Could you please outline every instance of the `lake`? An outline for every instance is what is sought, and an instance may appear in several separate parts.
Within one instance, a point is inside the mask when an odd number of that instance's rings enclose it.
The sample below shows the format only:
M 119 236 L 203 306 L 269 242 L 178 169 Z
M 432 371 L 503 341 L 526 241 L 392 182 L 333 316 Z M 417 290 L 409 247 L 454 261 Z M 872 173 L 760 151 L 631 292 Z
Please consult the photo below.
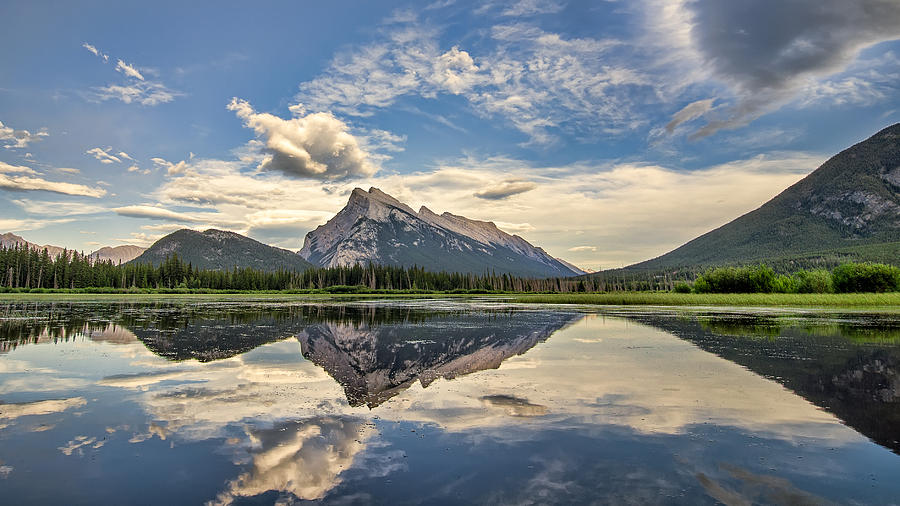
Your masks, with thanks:
M 310 501 L 331 504 L 848 504 L 897 504 L 900 490 L 900 314 L 773 309 L 526 306 L 506 304 L 495 300 L 317 303 L 298 301 L 200 301 L 156 302 L 9 302 L 0 304 L 0 503 L 11 504 L 290 504 Z

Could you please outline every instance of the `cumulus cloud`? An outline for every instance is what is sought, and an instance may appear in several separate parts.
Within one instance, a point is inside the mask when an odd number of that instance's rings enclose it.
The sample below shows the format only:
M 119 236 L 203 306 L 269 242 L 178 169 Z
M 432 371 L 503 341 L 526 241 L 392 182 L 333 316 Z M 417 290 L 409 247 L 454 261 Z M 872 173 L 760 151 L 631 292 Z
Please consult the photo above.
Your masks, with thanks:
M 667 6 L 676 11 L 667 26 L 670 36 L 665 43 L 676 46 L 675 51 L 694 54 L 690 59 L 697 72 L 687 72 L 702 80 L 711 77 L 725 84 L 733 95 L 729 106 L 703 112 L 707 122 L 693 134 L 695 138 L 707 136 L 723 129 L 739 128 L 759 117 L 795 99 L 810 80 L 816 81 L 846 69 L 863 48 L 900 37 L 900 3 L 890 0 L 862 0 L 851 2 L 839 0 L 739 0 L 725 2 L 714 0 L 673 1 Z M 657 0 L 649 0 L 648 16 L 659 16 Z
M 288 120 L 266 113 L 257 113 L 247 101 L 233 98 L 227 107 L 242 119 L 246 127 L 252 128 L 263 143 L 266 156 L 259 165 L 260 169 L 278 171 L 291 176 L 327 180 L 334 180 L 373 175 L 378 168 L 370 161 L 371 155 L 362 148 L 359 142 L 349 131 L 348 125 L 329 113 L 314 113 L 298 116 Z
M 141 81 L 144 81 L 144 76 L 132 65 L 127 64 L 123 60 L 119 59 L 116 66 L 116 71 L 120 72 L 129 77 L 135 78 Z
M 27 130 L 17 130 L 5 125 L 0 120 L 0 141 L 6 149 L 15 148 L 26 148 L 30 143 L 36 142 L 49 135 L 45 129 L 42 129 L 37 132 L 33 133 Z
M 501 200 L 506 198 L 533 190 L 538 186 L 534 183 L 529 181 L 517 180 L 507 180 L 497 184 L 486 188 L 475 193 L 474 196 L 479 198 L 491 200 Z
M 113 148 L 108 147 L 105 149 L 99 147 L 95 147 L 86 151 L 85 154 L 91 155 L 103 164 L 121 163 L 122 160 L 109 152 Z

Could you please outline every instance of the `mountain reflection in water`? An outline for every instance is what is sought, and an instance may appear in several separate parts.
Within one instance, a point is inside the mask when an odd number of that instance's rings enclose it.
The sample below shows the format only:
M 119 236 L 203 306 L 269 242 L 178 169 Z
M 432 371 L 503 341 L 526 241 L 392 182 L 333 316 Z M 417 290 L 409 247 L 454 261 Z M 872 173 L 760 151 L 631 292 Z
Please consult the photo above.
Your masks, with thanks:
M 737 315 L 710 315 L 692 319 L 674 318 L 658 314 L 643 314 L 629 319 L 653 326 L 694 344 L 701 349 L 743 366 L 759 375 L 777 382 L 816 405 L 833 414 L 861 433 L 896 453 L 900 453 L 900 322 L 892 315 L 843 315 L 834 322 L 792 322 L 769 316 Z
M 900 459 L 859 434 L 895 451 L 898 437 L 896 322 L 887 317 L 829 315 L 788 319 L 766 315 L 613 309 L 595 313 L 432 301 L 400 304 L 195 303 L 10 305 L 0 311 L 0 494 L 13 503 L 291 503 L 304 500 L 333 503 L 560 503 L 611 502 L 699 504 L 728 503 L 886 503 L 900 496 Z M 46 474 L 60 477 L 53 491 L 39 482 Z

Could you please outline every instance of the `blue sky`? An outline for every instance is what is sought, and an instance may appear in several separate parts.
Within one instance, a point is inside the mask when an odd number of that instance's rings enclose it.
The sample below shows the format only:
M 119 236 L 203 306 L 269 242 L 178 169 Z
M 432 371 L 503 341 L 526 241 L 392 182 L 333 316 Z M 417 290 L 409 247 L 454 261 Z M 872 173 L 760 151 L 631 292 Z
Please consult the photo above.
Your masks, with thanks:
M 0 39 L 7 49 L 0 56 L 0 232 L 13 231 L 33 242 L 91 250 L 103 245 L 147 244 L 178 228 L 226 228 L 287 249 L 300 249 L 305 234 L 341 208 L 353 187 L 376 186 L 410 204 L 491 221 L 578 265 L 594 269 L 615 267 L 657 256 L 758 206 L 814 169 L 829 156 L 900 119 L 900 4 L 890 0 L 650 0 L 590 2 L 543 0 L 471 3 L 440 0 L 433 2 L 261 2 L 237 7 L 185 2 L 7 2 L 0 6 Z

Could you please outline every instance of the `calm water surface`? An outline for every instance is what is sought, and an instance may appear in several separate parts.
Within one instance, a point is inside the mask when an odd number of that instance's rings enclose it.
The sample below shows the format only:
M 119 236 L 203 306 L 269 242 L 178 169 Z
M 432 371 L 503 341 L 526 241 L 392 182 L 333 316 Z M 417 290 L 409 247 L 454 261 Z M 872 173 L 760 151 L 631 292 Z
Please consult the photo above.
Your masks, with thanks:
M 0 303 L 0 504 L 287 504 L 311 501 L 333 504 L 574 504 L 897 504 L 900 499 L 900 320 L 899 314 L 624 308 L 585 310 L 475 302 L 423 301 L 406 303 L 303 304 L 294 302 L 69 303 Z

